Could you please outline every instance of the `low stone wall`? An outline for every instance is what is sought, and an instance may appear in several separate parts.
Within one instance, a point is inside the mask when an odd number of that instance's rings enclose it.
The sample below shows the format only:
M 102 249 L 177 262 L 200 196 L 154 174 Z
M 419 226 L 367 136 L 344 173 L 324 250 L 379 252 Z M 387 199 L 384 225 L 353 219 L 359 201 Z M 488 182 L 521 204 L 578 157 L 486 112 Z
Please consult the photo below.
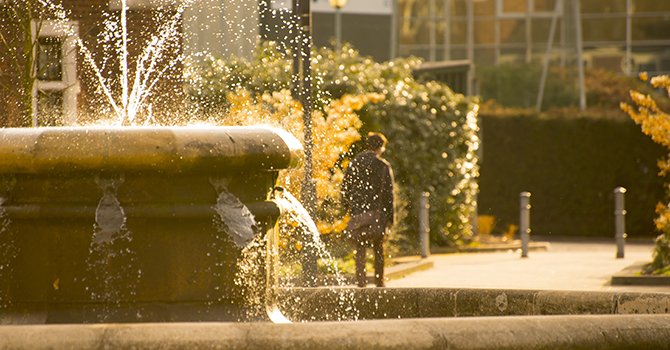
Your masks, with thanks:
M 73 350 L 96 349 L 134 350 L 267 349 L 340 349 L 460 349 L 465 350 L 524 349 L 670 349 L 670 293 L 626 293 L 479 289 L 407 288 L 333 289 L 313 288 L 285 290 L 281 293 L 282 301 L 292 305 L 286 309 L 287 316 L 294 320 L 311 320 L 334 319 L 344 301 L 352 301 L 359 310 L 359 322 L 300 322 L 289 324 L 255 323 L 160 323 L 0 326 L 0 349 L 15 350 L 69 349 Z
M 460 289 L 438 288 L 373 288 L 359 289 L 337 288 L 330 289 L 322 288 L 285 289 L 281 293 L 281 303 L 294 306 L 285 308 L 288 318 L 296 320 L 328 321 L 351 317 L 342 310 L 343 299 L 351 299 L 358 312 L 358 319 L 446 317 L 481 316 L 581 315 L 644 314 L 661 314 L 670 313 L 670 293 L 626 293 L 587 291 L 520 290 L 510 289 Z
M 0 348 L 8 350 L 45 350 L 49 349 L 74 350 L 106 349 L 123 350 L 187 350 L 216 349 L 220 350 L 315 349 L 323 350 L 434 349 L 486 350 L 499 349 L 533 350 L 599 349 L 670 349 L 670 315 L 655 315 L 567 316 L 550 316 L 438 318 L 349 322 L 323 322 L 282 324 L 260 323 L 200 323 L 61 325 L 0 326 Z

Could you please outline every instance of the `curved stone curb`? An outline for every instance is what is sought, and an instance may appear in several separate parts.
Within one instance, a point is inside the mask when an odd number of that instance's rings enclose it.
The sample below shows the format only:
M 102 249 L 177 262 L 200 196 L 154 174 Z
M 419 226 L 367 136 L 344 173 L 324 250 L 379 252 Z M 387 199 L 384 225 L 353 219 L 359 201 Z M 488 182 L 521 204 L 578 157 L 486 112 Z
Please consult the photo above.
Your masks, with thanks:
M 516 251 L 521 249 L 521 240 L 516 240 L 510 243 L 492 244 L 482 244 L 478 246 L 468 246 L 466 245 L 450 247 L 437 247 L 430 250 L 431 254 L 442 254 L 465 253 L 501 252 L 510 251 Z M 531 251 L 546 251 L 550 250 L 551 244 L 548 242 L 529 242 L 528 249 Z
M 42 350 L 51 349 L 74 350 L 94 349 L 137 350 L 182 350 L 216 349 L 223 350 L 244 349 L 248 350 L 285 349 L 297 350 L 304 349 L 337 350 L 360 349 L 459 349 L 463 350 L 500 349 L 670 349 L 670 315 L 616 316 L 570 316 L 451 318 L 364 321 L 358 322 L 327 322 L 284 324 L 256 323 L 188 323 L 12 326 L 0 327 L 0 348 L 8 350 Z
M 426 259 L 420 259 L 420 258 L 416 260 L 412 260 L 404 261 L 394 266 L 386 268 L 384 276 L 386 280 L 392 280 L 401 278 L 409 275 L 415 272 L 422 271 L 434 268 L 434 262 L 430 258 Z M 366 276 L 368 283 L 374 283 L 374 272 L 368 272 Z
M 359 319 L 436 317 L 499 316 L 562 315 L 584 315 L 641 314 L 670 314 L 670 293 L 626 293 L 587 291 L 561 291 L 539 290 L 503 289 L 413 288 L 368 288 L 364 289 L 348 288 L 295 288 L 282 290 L 280 294 L 280 301 L 285 305 L 294 305 L 286 310 L 286 316 L 293 320 L 310 320 L 319 321 L 336 320 L 342 317 L 346 318 L 341 308 L 342 298 L 352 297 L 354 307 L 358 312 Z
M 642 271 L 644 266 L 651 262 L 637 262 L 634 264 L 613 275 L 611 281 L 611 285 L 616 286 L 626 286 L 630 285 L 645 286 L 670 286 L 670 276 L 666 275 L 640 275 L 639 272 Z

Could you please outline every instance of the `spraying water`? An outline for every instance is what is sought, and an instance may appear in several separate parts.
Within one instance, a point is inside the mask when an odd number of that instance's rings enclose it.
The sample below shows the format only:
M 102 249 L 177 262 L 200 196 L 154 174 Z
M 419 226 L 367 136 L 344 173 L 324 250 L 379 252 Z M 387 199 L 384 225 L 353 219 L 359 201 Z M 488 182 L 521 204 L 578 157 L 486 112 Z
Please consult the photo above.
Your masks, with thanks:
M 97 207 L 95 214 L 95 228 L 93 238 L 93 244 L 99 245 L 112 243 L 114 236 L 123 230 L 126 220 L 125 213 L 121 205 L 116 196 L 117 189 L 125 180 L 121 177 L 113 177 L 107 178 L 96 176 L 95 181 L 103 192 L 103 195 Z
M 227 232 L 232 239 L 239 248 L 244 248 L 249 244 L 259 231 L 253 215 L 245 205 L 227 189 L 230 180 L 225 178 L 210 178 L 210 182 L 215 188 L 218 195 L 217 200 L 217 204 L 213 207 L 217 214 L 214 225 L 218 228 L 219 232 Z
M 123 176 L 96 176 L 95 181 L 103 192 L 101 199 L 96 210 L 94 229 L 87 265 L 92 278 L 85 289 L 89 291 L 92 300 L 100 302 L 99 306 L 91 310 L 101 322 L 107 321 L 121 305 L 121 300 L 132 300 L 136 293 L 136 285 L 141 276 L 141 270 L 135 266 L 134 261 L 136 252 L 130 249 L 129 245 L 132 240 L 132 234 L 125 225 L 126 221 L 125 213 L 116 195 L 118 188 L 124 181 Z M 142 318 L 139 313 L 136 318 Z
M 69 20 L 70 14 L 59 4 L 44 0 L 38 0 L 51 16 L 54 28 L 66 36 L 75 38 L 78 48 L 98 85 L 98 90 L 104 97 L 115 117 L 112 124 L 123 125 L 151 124 L 154 118 L 151 97 L 156 87 L 166 75 L 185 59 L 181 43 L 183 35 L 182 25 L 184 11 L 193 5 L 196 0 L 185 0 L 163 6 L 152 5 L 149 15 L 155 17 L 150 21 L 158 25 L 141 45 L 136 44 L 142 39 L 129 36 L 129 8 L 127 0 L 119 0 L 119 13 L 110 12 L 104 13 L 102 21 L 99 25 L 101 32 L 92 40 L 98 40 L 98 45 L 87 42 L 75 32 L 75 28 Z M 131 57 L 131 45 L 142 48 L 135 57 Z M 101 110 L 105 110 L 101 106 L 97 106 Z
M 8 297 L 9 289 L 8 285 L 11 274 L 11 263 L 16 253 L 11 234 L 8 229 L 10 223 L 10 219 L 6 215 L 5 209 L 2 205 L 9 199 L 9 195 L 17 180 L 12 176 L 8 176 L 0 175 L 0 309 L 10 306 L 9 305 Z
M 329 272 L 333 274 L 334 279 L 330 280 L 326 279 L 311 281 L 310 285 L 317 285 L 321 284 L 330 289 L 337 294 L 339 309 L 339 314 L 333 315 L 325 315 L 326 320 L 358 320 L 358 311 L 354 306 L 354 293 L 349 289 L 342 288 L 349 284 L 345 277 L 340 273 L 335 259 L 331 256 L 321 238 L 315 223 L 307 211 L 297 199 L 288 191 L 279 190 L 275 192 L 275 200 L 284 208 L 283 217 L 284 220 L 292 223 L 297 223 L 296 229 L 302 232 L 302 246 L 300 250 L 310 250 L 316 253 L 318 260 L 324 265 L 333 267 Z M 287 304 L 278 306 L 281 308 L 292 307 L 292 303 L 300 303 L 300 300 L 290 300 Z M 281 284 L 285 287 L 293 287 L 292 282 L 288 279 Z M 288 229 L 284 224 L 284 229 Z
M 94 71 L 100 87 L 111 105 L 117 117 L 117 125 L 134 124 L 139 113 L 144 110 L 148 114 L 145 118 L 146 123 L 150 123 L 152 119 L 152 106 L 146 102 L 155 85 L 160 81 L 164 74 L 180 62 L 183 58 L 180 52 L 172 52 L 168 55 L 168 49 L 180 50 L 178 43 L 181 37 L 179 26 L 184 10 L 192 4 L 192 0 L 179 1 L 171 15 L 167 11 L 160 17 L 166 17 L 159 22 L 157 30 L 147 41 L 142 51 L 135 61 L 135 69 L 131 85 L 130 80 L 128 39 L 128 8 L 126 0 L 121 0 L 120 20 L 118 24 L 105 23 L 104 29 L 112 32 L 103 34 L 105 37 L 112 38 L 116 36 L 113 32 L 120 30 L 120 45 L 118 45 L 116 54 L 119 58 L 121 97 L 115 97 L 111 87 L 116 76 L 106 78 L 96 62 L 94 55 L 81 39 L 77 41 L 81 51 L 84 55 L 86 61 Z

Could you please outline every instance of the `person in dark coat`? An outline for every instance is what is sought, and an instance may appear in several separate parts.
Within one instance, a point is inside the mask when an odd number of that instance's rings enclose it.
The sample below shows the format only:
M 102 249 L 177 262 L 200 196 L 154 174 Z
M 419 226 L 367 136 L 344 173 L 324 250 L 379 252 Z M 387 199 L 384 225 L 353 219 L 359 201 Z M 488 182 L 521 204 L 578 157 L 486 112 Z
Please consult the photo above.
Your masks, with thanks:
M 381 133 L 369 133 L 366 142 L 366 150 L 355 157 L 345 171 L 341 187 L 343 202 L 350 214 L 351 220 L 355 219 L 357 215 L 374 211 L 377 225 L 363 226 L 357 234 L 348 233 L 356 247 L 355 257 L 357 285 L 362 288 L 366 286 L 366 247 L 370 247 L 374 250 L 375 262 L 375 283 L 377 287 L 384 287 L 384 239 L 387 227 L 392 225 L 394 221 L 393 175 L 391 167 L 388 162 L 379 156 L 384 152 L 387 140 Z

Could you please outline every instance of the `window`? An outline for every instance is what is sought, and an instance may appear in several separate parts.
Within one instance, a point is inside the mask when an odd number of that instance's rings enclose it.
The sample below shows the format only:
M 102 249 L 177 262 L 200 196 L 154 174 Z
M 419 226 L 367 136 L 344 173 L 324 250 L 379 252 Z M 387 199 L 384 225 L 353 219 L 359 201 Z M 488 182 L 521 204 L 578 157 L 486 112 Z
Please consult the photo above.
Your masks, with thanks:
M 33 126 L 49 126 L 72 125 L 76 123 L 77 115 L 77 95 L 79 91 L 79 83 L 77 79 L 77 68 L 76 64 L 77 48 L 76 42 L 78 29 L 76 22 L 65 22 L 44 21 L 40 23 L 34 23 L 34 28 L 40 27 L 36 48 L 36 75 L 37 79 L 33 93 Z
M 38 91 L 37 96 L 37 126 L 60 126 L 64 124 L 63 119 L 63 90 L 47 90 L 45 91 Z
M 44 81 L 62 81 L 62 53 L 63 39 L 59 37 L 40 37 L 38 40 L 38 45 L 37 49 L 38 53 L 37 58 L 37 79 Z

